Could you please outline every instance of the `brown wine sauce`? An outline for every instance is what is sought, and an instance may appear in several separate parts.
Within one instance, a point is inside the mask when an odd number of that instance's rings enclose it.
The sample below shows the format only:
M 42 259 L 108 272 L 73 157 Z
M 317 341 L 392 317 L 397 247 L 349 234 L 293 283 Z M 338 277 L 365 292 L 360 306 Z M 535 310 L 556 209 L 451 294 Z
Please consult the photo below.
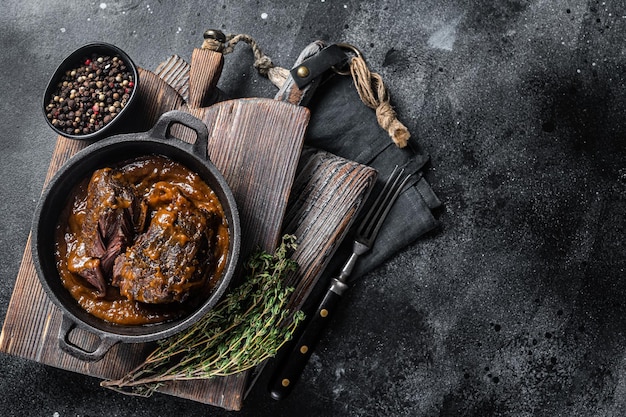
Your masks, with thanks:
M 67 264 L 76 261 L 71 259 L 76 249 L 82 242 L 82 227 L 87 215 L 88 186 L 90 178 L 83 179 L 74 189 L 68 199 L 68 203 L 62 212 L 56 230 L 55 256 L 59 274 L 64 286 L 83 309 L 92 315 L 109 322 L 122 325 L 146 325 L 176 319 L 189 314 L 207 299 L 218 282 L 225 268 L 228 256 L 229 236 L 227 220 L 222 207 L 214 191 L 196 174 L 181 164 L 163 156 L 154 155 L 140 158 L 112 166 L 124 182 L 130 185 L 136 195 L 147 200 L 154 194 L 154 188 L 165 183 L 174 188 L 190 203 L 203 213 L 210 213 L 212 218 L 211 223 L 209 253 L 202 253 L 206 259 L 194 259 L 194 268 L 204 267 L 201 285 L 194 284 L 185 300 L 158 304 L 149 304 L 125 297 L 117 286 L 111 284 L 112 276 L 106 276 L 106 294 L 98 294 L 94 287 L 81 276 L 71 271 Z M 147 222 L 158 214 L 148 211 L 146 215 Z M 134 242 L 127 242 L 130 247 Z

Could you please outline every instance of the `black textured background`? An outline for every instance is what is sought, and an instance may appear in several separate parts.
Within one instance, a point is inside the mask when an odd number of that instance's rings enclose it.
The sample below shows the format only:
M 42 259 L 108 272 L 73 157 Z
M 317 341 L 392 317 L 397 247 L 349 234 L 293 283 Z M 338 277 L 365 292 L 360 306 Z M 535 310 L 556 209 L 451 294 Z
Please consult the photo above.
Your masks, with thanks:
M 38 107 L 49 75 L 64 56 L 88 41 L 108 41 L 121 47 L 141 66 L 151 70 L 172 53 L 188 59 L 207 28 L 253 35 L 278 65 L 289 67 L 307 44 L 316 39 L 351 42 L 362 50 L 370 66 L 384 77 L 401 120 L 408 126 L 419 149 L 432 157 L 426 176 L 445 206 L 437 213 L 441 226 L 365 277 L 348 294 L 339 316 L 317 350 L 296 389 L 284 403 L 271 401 L 260 383 L 244 404 L 241 416 L 626 416 L 626 309 L 625 252 L 626 172 L 625 119 L 626 5 L 623 1 L 511 0 L 336 1 L 314 0 L 309 2 L 128 0 L 78 1 L 5 0 L 0 15 L 0 110 L 2 150 L 0 156 L 0 317 L 4 317 L 55 141 Z M 127 397 L 99 387 L 97 380 L 0 354 L 0 414 L 10 416 L 111 416 L 232 415 L 219 409 L 163 395 L 145 399 Z M 233 97 L 274 95 L 275 89 L 252 69 L 251 52 L 243 45 L 227 57 L 220 88 Z

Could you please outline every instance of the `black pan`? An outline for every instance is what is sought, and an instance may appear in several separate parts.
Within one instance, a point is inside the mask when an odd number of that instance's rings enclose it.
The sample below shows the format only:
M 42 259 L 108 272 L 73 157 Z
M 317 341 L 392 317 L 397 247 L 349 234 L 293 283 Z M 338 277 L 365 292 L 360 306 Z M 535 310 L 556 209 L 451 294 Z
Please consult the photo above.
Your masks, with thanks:
M 32 247 L 33 259 L 39 278 L 46 293 L 64 315 L 58 337 L 59 344 L 62 350 L 82 360 L 93 361 L 100 360 L 112 346 L 119 342 L 135 343 L 152 341 L 170 336 L 187 328 L 197 321 L 216 304 L 227 288 L 235 270 L 239 254 L 241 234 L 238 212 L 233 195 L 221 173 L 207 158 L 208 129 L 202 121 L 185 112 L 171 111 L 163 115 L 149 132 L 118 135 L 95 142 L 74 156 L 59 170 L 46 187 L 35 212 L 32 233 Z M 61 212 L 67 203 L 67 199 L 76 185 L 86 177 L 90 177 L 96 169 L 145 155 L 163 155 L 175 160 L 199 175 L 215 192 L 223 207 L 228 223 L 230 239 L 227 264 L 220 279 L 208 299 L 189 315 L 180 319 L 151 325 L 120 325 L 110 323 L 91 315 L 82 309 L 63 285 L 56 267 L 54 250 L 55 244 L 55 231 Z M 70 341 L 69 335 L 76 326 L 99 337 L 99 342 L 95 350 L 88 350 Z M 169 135 L 172 125 L 179 123 L 197 132 L 197 138 L 193 146 Z

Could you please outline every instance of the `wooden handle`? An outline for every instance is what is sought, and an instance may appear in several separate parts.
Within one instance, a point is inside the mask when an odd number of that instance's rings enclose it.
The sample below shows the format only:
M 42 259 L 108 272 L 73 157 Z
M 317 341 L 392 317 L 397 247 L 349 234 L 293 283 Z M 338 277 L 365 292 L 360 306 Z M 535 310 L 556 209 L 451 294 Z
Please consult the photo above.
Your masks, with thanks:
M 204 49 L 195 48 L 192 53 L 191 64 L 189 75 L 189 95 L 187 104 L 191 108 L 197 108 L 208 107 L 216 102 L 218 96 L 216 86 L 222 72 L 224 61 L 222 53 Z
M 342 293 L 347 288 L 346 284 L 334 279 L 333 283 L 326 293 L 315 313 L 305 325 L 295 344 L 293 344 L 287 354 L 279 363 L 269 383 L 269 389 L 271 397 L 276 400 L 281 400 L 288 396 L 304 369 L 314 349 L 334 314 L 337 306 L 342 297 Z

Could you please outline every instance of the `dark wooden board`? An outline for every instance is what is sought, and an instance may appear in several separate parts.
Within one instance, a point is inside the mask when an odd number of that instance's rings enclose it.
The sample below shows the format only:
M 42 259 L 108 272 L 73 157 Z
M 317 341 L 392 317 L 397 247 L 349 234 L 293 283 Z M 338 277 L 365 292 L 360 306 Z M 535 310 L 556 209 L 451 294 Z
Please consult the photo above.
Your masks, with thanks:
M 323 152 L 308 150 L 301 155 L 302 143 L 308 117 L 308 110 L 287 103 L 266 99 L 248 99 L 222 102 L 206 108 L 190 108 L 180 93 L 188 90 L 180 79 L 190 77 L 189 68 L 176 56 L 176 65 L 159 66 L 170 72 L 167 77 L 142 69 L 140 73 L 140 97 L 145 108 L 134 124 L 133 130 L 146 129 L 166 110 L 177 109 L 189 111 L 204 120 L 210 130 L 209 157 L 223 173 L 235 195 L 242 219 L 243 242 L 242 259 L 256 247 L 272 250 L 284 232 L 296 233 L 300 246 L 294 257 L 302 266 L 289 282 L 297 288 L 292 301 L 295 307 L 301 305 L 340 242 L 374 182 L 375 170 Z M 60 368 L 103 379 L 119 378 L 139 363 L 152 348 L 152 344 L 118 344 L 98 363 L 83 362 L 64 353 L 58 348 L 57 337 L 62 315 L 45 295 L 37 277 L 31 255 L 29 238 L 0 337 L 0 351 Z M 241 409 L 249 377 L 248 372 L 206 381 L 178 382 L 164 386 L 162 392 L 232 410 Z M 59 137 L 48 171 L 48 179 L 73 155 L 88 144 Z M 217 68 L 210 76 L 205 70 L 196 71 L 204 77 L 205 88 L 215 89 L 215 79 L 221 69 Z M 87 347 L 93 340 L 93 335 L 77 332 L 77 343 Z M 211 101 L 214 95 L 202 93 L 202 88 L 197 86 L 191 96 L 201 94 L 201 102 Z M 202 54 L 208 65 L 222 65 L 214 55 Z M 178 136 L 190 141 L 182 131 Z

